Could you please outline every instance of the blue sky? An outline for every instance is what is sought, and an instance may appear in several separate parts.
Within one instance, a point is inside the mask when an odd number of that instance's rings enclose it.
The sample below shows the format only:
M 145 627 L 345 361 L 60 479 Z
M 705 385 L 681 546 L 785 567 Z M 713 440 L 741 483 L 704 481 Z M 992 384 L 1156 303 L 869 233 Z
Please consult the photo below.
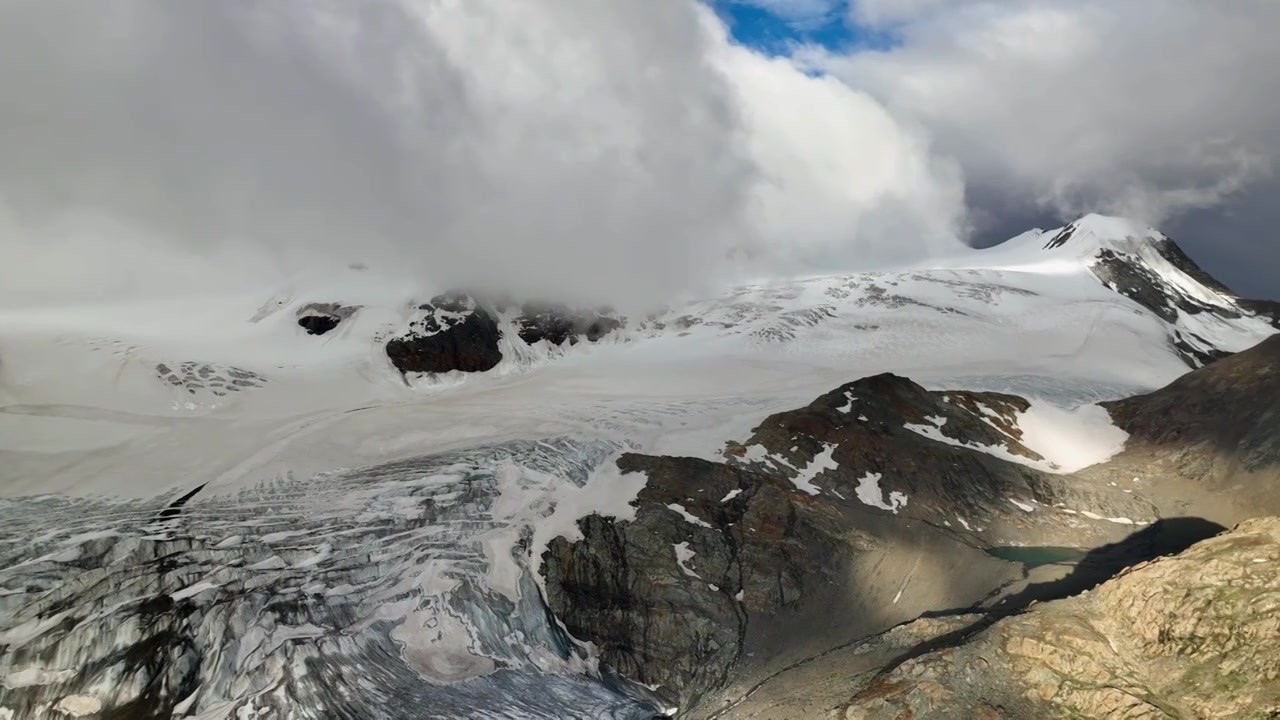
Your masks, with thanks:
M 770 55 L 786 55 L 792 47 L 802 44 L 818 45 L 834 50 L 850 50 L 862 48 L 882 48 L 892 44 L 892 37 L 850 23 L 847 2 L 836 2 L 824 17 L 801 21 L 774 13 L 751 0 L 709 0 L 710 4 L 725 21 L 733 38 L 739 43 Z

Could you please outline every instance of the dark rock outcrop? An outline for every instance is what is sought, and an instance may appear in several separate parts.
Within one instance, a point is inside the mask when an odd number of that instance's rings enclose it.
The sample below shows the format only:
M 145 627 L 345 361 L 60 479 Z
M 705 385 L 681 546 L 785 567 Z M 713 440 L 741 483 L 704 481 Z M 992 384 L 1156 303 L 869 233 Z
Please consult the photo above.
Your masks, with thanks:
M 1165 505 L 1165 514 L 1182 514 L 1193 510 L 1228 525 L 1262 513 L 1280 513 L 1280 387 L 1280 335 L 1274 335 L 1254 347 L 1187 374 L 1153 393 L 1103 404 L 1111 414 L 1114 422 L 1131 435 L 1124 451 L 1107 463 L 1081 473 L 1107 482 L 1140 477 L 1149 495 Z
M 1198 368 L 1230 355 L 1228 351 L 1179 322 L 1185 317 L 1206 314 L 1228 321 L 1254 315 L 1280 329 L 1280 303 L 1245 299 L 1204 271 L 1171 239 L 1158 233 L 1150 236 L 1127 238 L 1127 242 L 1114 242 L 1095 250 L 1090 265 L 1092 272 L 1103 284 L 1145 308 L 1169 324 L 1169 342 L 1190 368 Z M 1070 242 L 1079 232 L 1087 217 L 1067 225 L 1044 244 L 1043 250 L 1055 250 Z M 1188 281 L 1204 290 L 1199 292 L 1189 286 Z M 1220 301 L 1205 300 L 1217 295 Z M 1124 238 L 1109 238 L 1118 241 Z
M 1106 404 L 1117 424 L 1132 434 L 1126 449 L 1113 459 L 1070 476 L 1049 477 L 1045 487 L 1114 488 L 1155 507 L 1160 519 L 1074 559 L 1027 567 L 1025 576 L 972 605 L 937 606 L 913 621 L 791 664 L 732 697 L 735 705 L 719 717 L 744 718 L 824 717 L 853 719 L 1103 717 L 1148 718 L 1269 717 L 1280 708 L 1276 647 L 1280 647 L 1280 624 L 1273 609 L 1280 606 L 1280 577 L 1272 566 L 1280 560 L 1280 520 L 1248 521 L 1280 507 L 1280 336 L 1276 336 L 1255 347 L 1188 374 L 1155 393 Z M 908 387 L 889 384 L 879 392 L 906 416 L 921 412 Z M 1018 545 L 1039 545 L 1044 527 L 1023 526 Z M 1244 519 L 1246 524 L 1230 536 L 1199 542 Z M 795 411 L 788 422 L 802 422 L 807 411 Z M 977 410 L 990 419 L 992 399 Z M 948 404 L 963 407 L 970 403 L 952 395 Z M 1080 534 L 1077 546 L 1099 545 Z M 904 511 L 923 503 L 918 492 Z M 1150 561 L 1180 551 L 1179 557 Z M 830 629 L 819 619 L 812 628 Z
M 1167 386 L 1152 393 L 1104 403 L 1116 424 L 1129 433 L 1133 442 L 1189 448 L 1208 442 L 1219 448 L 1240 452 L 1247 467 L 1254 467 L 1265 461 L 1280 463 L 1280 446 L 1273 448 L 1276 454 L 1265 457 L 1261 454 L 1264 437 L 1280 437 L 1280 338 L 1279 334 L 1270 337 L 1251 349 L 1238 353 L 1211 366 L 1182 376 Z
M 1259 316 L 1268 319 L 1275 328 L 1280 329 L 1280 301 L 1270 300 L 1242 299 L 1237 301 L 1242 307 Z
M 1178 311 L 1193 315 L 1205 312 L 1217 312 L 1231 318 L 1238 318 L 1241 314 L 1224 308 L 1212 307 L 1174 289 L 1149 267 L 1127 255 L 1103 248 L 1099 253 L 1092 267 L 1094 273 L 1098 278 L 1121 294 L 1133 300 L 1169 323 L 1178 321 Z
M 307 315 L 298 319 L 298 324 L 306 330 L 309 335 L 322 335 L 337 327 L 340 322 L 337 318 L 327 315 Z
M 421 315 L 411 323 L 407 333 L 388 342 L 386 352 L 393 365 L 403 373 L 483 372 L 492 369 L 503 359 L 500 347 L 501 332 L 494 317 L 481 307 L 470 296 L 455 294 L 438 296 L 418 307 Z
M 1056 249 L 1066 244 L 1072 237 L 1078 229 L 1078 222 L 1073 222 L 1064 227 L 1052 238 L 1043 246 L 1043 249 L 1048 250 Z
M 581 541 L 553 540 L 542 558 L 548 604 L 573 635 L 596 644 L 604 661 L 627 676 L 653 686 L 692 716 L 706 715 L 789 667 L 934 609 L 972 606 L 998 587 L 1018 580 L 1019 568 L 982 552 L 988 545 L 1105 542 L 1124 534 L 1121 526 L 1055 510 L 1060 505 L 1102 517 L 1149 518 L 1153 512 L 1146 501 L 1111 486 L 1078 483 L 994 456 L 991 447 L 1032 459 L 1039 456 L 1021 444 L 1016 412 L 1026 409 L 1026 400 L 996 393 L 930 392 L 903 377 L 880 375 L 844 385 L 803 408 L 765 418 L 746 442 L 727 444 L 724 462 L 630 454 L 619 459 L 619 470 L 647 475 L 631 522 L 593 516 L 580 521 Z
M 346 306 L 336 303 L 310 303 L 298 309 L 298 325 L 303 328 L 311 335 L 323 335 L 337 327 L 342 322 L 353 315 L 360 308 L 356 306 Z
M 990 587 L 1015 579 L 1013 569 L 921 522 L 876 517 L 876 511 L 826 495 L 810 496 L 778 476 L 696 459 L 624 455 L 618 463 L 623 471 L 646 473 L 650 482 L 640 494 L 636 519 L 627 523 L 592 515 L 581 522 L 582 541 L 553 540 L 543 558 L 548 604 L 573 635 L 594 642 L 603 660 L 624 675 L 652 686 L 685 711 L 711 711 L 719 705 L 717 691 L 762 678 L 793 661 L 900 622 L 933 605 L 964 605 L 980 599 Z M 933 577 L 942 556 L 955 571 L 951 577 Z M 893 612 L 896 591 L 911 584 L 911 596 L 899 599 L 901 612 Z
M 529 345 L 545 340 L 553 345 L 576 344 L 582 338 L 593 343 L 624 324 L 606 309 L 599 311 L 575 310 L 563 305 L 539 304 L 525 304 L 517 321 L 519 328 L 519 337 Z

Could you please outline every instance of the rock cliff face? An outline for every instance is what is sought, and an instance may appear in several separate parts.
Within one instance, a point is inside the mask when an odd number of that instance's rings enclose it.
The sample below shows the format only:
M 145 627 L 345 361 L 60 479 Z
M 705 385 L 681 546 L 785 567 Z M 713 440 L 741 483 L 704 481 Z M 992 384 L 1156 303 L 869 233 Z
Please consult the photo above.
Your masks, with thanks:
M 833 716 L 853 719 L 909 718 L 1268 718 L 1280 712 L 1280 517 L 1249 520 L 1228 533 L 1202 542 L 1180 554 L 1134 567 L 1089 594 L 1036 606 L 1024 614 L 1000 620 L 962 643 L 913 656 L 872 679 Z M 980 619 L 973 616 L 918 621 L 868 642 L 860 649 L 869 654 L 917 649 Z
M 581 338 L 594 343 L 609 333 L 623 326 L 623 321 L 615 316 L 606 309 L 600 312 L 584 310 L 575 310 L 563 305 L 530 303 L 524 306 L 517 321 L 520 339 L 531 345 L 544 340 L 553 345 L 576 344 Z

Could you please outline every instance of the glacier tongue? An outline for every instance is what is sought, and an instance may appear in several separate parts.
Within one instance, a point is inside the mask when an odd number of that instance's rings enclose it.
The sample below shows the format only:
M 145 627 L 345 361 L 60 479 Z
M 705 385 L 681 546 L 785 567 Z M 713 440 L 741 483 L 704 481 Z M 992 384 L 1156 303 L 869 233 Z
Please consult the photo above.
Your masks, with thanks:
M 239 717 L 317 718 L 330 717 L 583 717 L 648 718 L 657 713 L 642 689 L 601 674 L 590 654 L 553 622 L 527 566 L 538 512 L 550 513 L 558 491 L 585 484 L 592 470 L 618 449 L 611 442 L 520 441 L 294 481 L 270 482 L 232 496 L 201 498 L 198 493 L 184 502 L 95 500 L 48 496 L 7 500 L 0 504 L 0 643 L 6 647 L 0 663 L 0 704 L 28 718 L 72 695 L 108 710 L 163 718 L 178 710 Z M 516 567 L 509 596 L 487 584 L 495 551 Z M 520 475 L 525 509 L 515 520 L 500 507 L 512 474 Z

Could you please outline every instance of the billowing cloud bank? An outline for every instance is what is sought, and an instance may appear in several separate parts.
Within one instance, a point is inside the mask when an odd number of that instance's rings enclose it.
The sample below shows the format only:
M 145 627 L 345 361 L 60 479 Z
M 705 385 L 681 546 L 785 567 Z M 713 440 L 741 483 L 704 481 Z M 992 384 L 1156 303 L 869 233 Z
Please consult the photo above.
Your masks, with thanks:
M 1177 0 L 904 1 L 748 0 L 800 25 L 844 14 L 853 26 L 895 38 L 887 49 L 836 51 L 798 46 L 786 57 L 769 57 L 731 42 L 718 16 L 696 0 L 563 0 L 523 4 L 492 0 L 281 0 L 272 3 L 18 0 L 0 10 L 0 301 L 6 305 L 268 283 L 310 267 L 360 262 L 425 288 L 485 284 L 519 293 L 570 292 L 618 301 L 652 298 L 738 275 L 877 267 L 952 251 L 965 237 L 1007 234 L 1089 209 L 1134 214 L 1155 223 L 1206 218 L 1216 257 L 1241 259 L 1238 279 L 1276 255 L 1274 240 L 1253 237 L 1264 222 L 1277 132 L 1277 53 L 1267 31 L 1280 25 L 1280 5 L 1260 0 L 1220 3 Z M 1212 232 L 1231 218 L 1247 218 L 1231 243 Z
M 1280 221 L 1274 176 L 1280 135 L 1280 48 L 1273 36 L 1280 23 L 1280 3 L 1258 0 L 1219 3 L 1194 0 L 857 0 L 848 10 L 854 23 L 892 33 L 899 42 L 879 52 L 831 53 L 802 49 L 811 63 L 878 98 L 900 120 L 925 126 L 938 152 L 956 159 L 964 171 L 971 223 L 978 232 L 1005 238 L 1038 217 L 1048 222 L 1092 211 L 1126 215 L 1169 229 L 1214 271 L 1252 291 L 1280 297 L 1273 269 L 1280 266 L 1280 247 L 1273 230 Z
M 788 60 L 766 58 L 730 44 L 716 16 L 692 0 L 567 0 L 551 3 L 513 3 L 496 0 L 399 0 L 374 3 L 304 0 L 263 3 L 176 3 L 142 0 L 84 4 L 68 0 L 22 0 L 0 8 L 0 84 L 7 110 L 0 119 L 1 293 L 8 302 L 112 292 L 140 293 L 270 278 L 315 263 L 363 262 L 441 286 L 487 282 L 520 292 L 563 290 L 613 296 L 664 293 L 736 272 L 897 261 L 954 243 L 962 205 L 959 179 L 946 162 L 932 158 L 925 138 L 896 123 L 875 100 L 834 80 L 809 77 Z

